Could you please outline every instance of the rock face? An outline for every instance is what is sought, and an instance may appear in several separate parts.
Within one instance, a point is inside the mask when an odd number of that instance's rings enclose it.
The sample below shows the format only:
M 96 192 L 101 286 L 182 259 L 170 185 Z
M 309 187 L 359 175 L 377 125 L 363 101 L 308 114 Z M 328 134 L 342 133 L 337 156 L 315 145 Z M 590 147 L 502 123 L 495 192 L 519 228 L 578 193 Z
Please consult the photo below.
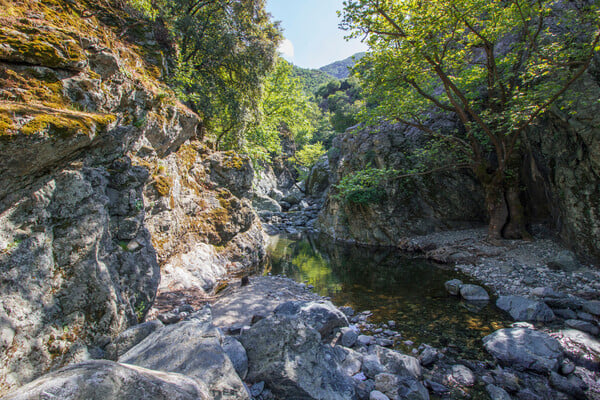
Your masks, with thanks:
M 527 135 L 531 144 L 530 151 L 526 156 L 528 194 L 532 199 L 531 204 L 535 204 L 531 212 L 551 219 L 559 231 L 561 237 L 571 248 L 579 253 L 596 258 L 600 256 L 600 219 L 589 217 L 600 213 L 600 203 L 596 200 L 600 194 L 600 188 L 597 184 L 600 174 L 600 104 L 596 102 L 588 102 L 587 99 L 598 98 L 600 91 L 600 57 L 597 53 L 588 71 L 571 89 L 565 100 L 573 102 L 562 112 L 557 106 L 538 124 L 530 130 Z M 576 268 L 577 264 L 571 262 L 567 265 Z M 568 113 L 569 109 L 577 113 Z
M 212 325 L 211 320 L 203 321 L 193 319 L 164 327 L 152 334 L 119 358 L 119 362 L 138 366 L 159 371 L 180 373 L 205 383 L 214 399 L 250 399 L 247 392 L 231 361 L 221 346 L 223 339 L 217 329 Z
M 563 352 L 558 341 L 547 334 L 535 330 L 524 328 L 512 328 L 508 329 L 501 329 L 483 338 L 485 349 L 503 364 L 522 371 L 527 370 L 546 373 L 557 370 L 563 357 Z
M 327 399 L 336 400 L 356 398 L 354 384 L 351 378 L 347 377 L 336 363 L 333 349 L 329 346 L 321 344 L 321 336 L 316 330 L 305 324 L 300 319 L 284 315 L 273 315 L 258 322 L 248 330 L 243 332 L 240 339 L 248 354 L 249 365 L 247 379 L 251 382 L 265 381 L 274 394 L 283 398 Z
M 49 399 L 53 398 L 67 400 L 103 400 L 110 399 L 119 400 L 142 399 L 171 400 L 208 400 L 212 398 L 204 385 L 191 378 L 178 374 L 157 372 L 134 366 L 120 364 L 109 361 L 89 361 L 70 366 L 44 376 L 3 397 L 8 400 L 26 400 Z
M 121 37 L 111 32 L 123 31 L 108 20 L 99 21 L 93 9 L 90 18 L 81 18 L 77 1 L 65 2 L 14 2 L 14 12 L 35 15 L 35 28 L 26 19 L 8 18 L 1 27 L 0 76 L 2 99 L 0 106 L 0 327 L 0 392 L 30 381 L 48 370 L 103 354 L 102 348 L 119 333 L 142 320 L 155 300 L 162 266 L 164 272 L 161 290 L 185 289 L 185 284 L 195 284 L 208 292 L 227 271 L 236 271 L 256 265 L 265 256 L 261 226 L 248 200 L 237 198 L 248 190 L 253 174 L 249 161 L 229 153 L 212 153 L 198 139 L 200 118 L 176 100 L 174 93 L 156 78 L 162 73 L 145 65 L 161 65 L 162 50 L 153 39 L 153 27 L 142 25 Z M 44 42 L 45 52 L 30 51 L 27 59 L 22 59 L 23 47 Z M 144 47 L 140 53 L 131 43 Z M 218 188 L 227 183 L 232 189 Z
M 366 206 L 353 206 L 335 198 L 331 190 L 318 221 L 318 227 L 332 237 L 345 240 L 354 240 L 369 244 L 396 245 L 399 238 L 405 236 L 428 233 L 436 230 L 465 228 L 484 223 L 486 218 L 482 193 L 476 181 L 467 173 L 444 172 L 414 179 L 405 186 L 397 179 L 384 184 L 385 199 L 381 204 L 373 203 Z M 329 166 L 332 171 L 328 181 L 333 185 L 338 184 L 342 177 L 366 167 L 403 169 L 410 166 L 410 159 L 405 155 L 425 144 L 423 136 L 415 129 L 397 125 L 382 125 L 376 128 L 356 129 L 334 138 L 333 147 L 329 157 Z M 453 125 L 452 121 L 438 121 L 439 128 L 445 129 Z M 438 190 L 441 186 L 447 190 Z

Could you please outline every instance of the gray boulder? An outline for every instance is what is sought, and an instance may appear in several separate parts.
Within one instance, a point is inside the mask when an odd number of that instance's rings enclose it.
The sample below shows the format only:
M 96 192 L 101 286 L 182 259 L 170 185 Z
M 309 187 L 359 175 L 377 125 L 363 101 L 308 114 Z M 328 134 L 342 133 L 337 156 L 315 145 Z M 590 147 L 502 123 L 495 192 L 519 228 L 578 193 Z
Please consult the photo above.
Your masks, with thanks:
M 557 340 L 545 333 L 527 328 L 509 328 L 505 329 L 501 329 L 483 338 L 484 345 L 485 349 L 497 359 L 501 364 L 506 365 L 521 371 L 528 370 L 545 373 L 557 370 L 563 358 L 563 352 L 559 343 Z
M 415 357 L 409 356 L 393 350 L 376 345 L 369 348 L 369 353 L 376 355 L 386 372 L 402 376 L 409 376 L 419 380 L 422 376 L 422 369 L 420 363 Z
M 282 207 L 278 202 L 272 198 L 261 194 L 255 193 L 252 199 L 252 204 L 255 209 L 259 211 L 282 212 Z
M 246 389 L 229 358 L 221 346 L 222 338 L 218 330 L 209 322 L 194 319 L 167 326 L 153 333 L 126 353 L 118 361 L 160 371 L 181 373 L 204 382 L 210 388 L 213 399 L 250 399 Z
M 600 332 L 600 330 L 596 324 L 586 321 L 575 319 L 569 319 L 564 322 L 569 327 L 581 331 L 586 332 L 592 335 L 597 336 Z
M 316 197 L 323 196 L 329 186 L 329 176 L 330 174 L 329 161 L 326 155 L 325 155 L 319 159 L 319 160 L 311 169 L 307 177 L 306 182 L 306 194 L 310 196 Z
M 352 347 L 356 342 L 358 338 L 358 334 L 355 330 L 350 327 L 344 327 L 340 330 L 342 334 L 341 341 L 342 346 L 348 347 Z
M 385 373 L 383 373 L 376 376 L 375 381 L 375 389 L 385 394 L 391 400 L 430 400 L 429 394 L 424 385 L 415 379 L 410 377 L 401 377 L 396 375 Z
M 226 336 L 223 341 L 222 347 L 224 351 L 227 355 L 231 361 L 234 367 L 236 372 L 241 379 L 245 379 L 248 369 L 248 360 L 246 352 L 244 348 L 238 340 L 230 336 Z
M 165 400 L 208 400 L 212 398 L 204 384 L 181 374 L 158 372 L 134 366 L 120 364 L 105 360 L 95 360 L 69 366 L 55 372 L 45 375 L 2 398 L 8 400 L 29 400 L 50 399 L 73 400 L 119 400 L 142 399 Z
M 555 319 L 555 316 L 553 312 L 544 302 L 532 300 L 521 296 L 500 296 L 496 302 L 497 307 L 509 313 L 514 320 L 519 321 L 532 321 L 549 322 Z
M 551 372 L 549 381 L 551 385 L 556 389 L 561 392 L 568 394 L 576 399 L 587 399 L 585 392 L 588 388 L 586 384 L 578 377 L 573 375 L 567 378 L 555 372 Z
M 565 329 L 553 334 L 560 344 L 567 357 L 577 364 L 586 368 L 597 371 L 600 370 L 600 341 L 588 334 L 574 329 Z
M 462 386 L 472 386 L 476 383 L 476 379 L 472 371 L 467 367 L 463 365 L 453 365 L 451 374 L 453 380 L 457 383 Z
M 115 361 L 122 355 L 139 343 L 153 332 L 165 326 L 158 320 L 153 320 L 135 326 L 119 334 L 106 348 L 106 358 Z
M 445 287 L 449 294 L 456 296 L 459 295 L 461 287 L 463 284 L 461 280 L 457 279 L 452 279 L 452 280 L 445 282 Z
M 511 398 L 509 394 L 502 388 L 491 384 L 486 385 L 486 389 L 491 399 L 492 400 L 511 400 Z
M 290 301 L 280 305 L 274 310 L 274 314 L 282 316 L 286 316 L 300 319 L 309 326 L 317 330 L 320 334 L 323 340 L 331 336 L 335 328 L 344 327 L 348 327 L 348 320 L 344 313 L 337 308 L 329 301 Z
M 469 284 L 465 284 L 460 287 L 460 294 L 465 300 L 470 301 L 474 301 L 478 302 L 489 301 L 489 295 L 486 290 L 482 287 L 477 285 Z
M 369 400 L 389 400 L 389 397 L 377 390 L 373 390 L 375 391 L 371 391 L 369 395 Z
M 596 316 L 600 316 L 600 301 L 598 300 L 592 300 L 590 301 L 586 301 L 583 305 L 583 309 L 584 311 Z
M 292 398 L 332 400 L 356 399 L 355 384 L 352 379 L 344 374 L 336 361 L 337 356 L 333 348 L 321 344 L 321 336 L 315 329 L 298 318 L 284 314 L 275 314 L 256 323 L 250 329 L 243 331 L 240 340 L 248 354 L 249 366 L 247 380 L 253 382 L 264 381 L 274 394 L 283 398 Z
M 578 261 L 574 253 L 566 250 L 559 253 L 551 260 L 546 264 L 550 269 L 563 270 L 568 272 L 572 272 L 577 270 L 581 268 L 581 265 Z

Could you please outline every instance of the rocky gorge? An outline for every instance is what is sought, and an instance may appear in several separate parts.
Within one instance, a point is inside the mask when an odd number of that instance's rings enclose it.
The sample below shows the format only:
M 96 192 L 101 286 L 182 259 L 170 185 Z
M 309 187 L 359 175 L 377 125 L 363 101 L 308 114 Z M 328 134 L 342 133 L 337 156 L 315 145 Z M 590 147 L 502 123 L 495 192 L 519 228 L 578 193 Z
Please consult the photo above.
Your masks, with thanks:
M 385 188 L 391 201 L 368 208 L 349 208 L 331 195 L 343 174 L 370 163 L 381 166 L 406 164 L 402 154 L 420 144 L 418 136 L 406 126 L 380 126 L 376 133 L 358 129 L 336 137 L 333 150 L 316 164 L 302 183 L 284 164 L 256 171 L 248 158 L 233 151 L 213 151 L 203 136 L 203 120 L 177 100 L 175 93 L 161 80 L 170 63 L 162 54 L 155 29 L 142 25 L 122 33 L 116 21 L 129 15 L 86 14 L 80 2 L 0 2 L 12 15 L 2 18 L 0 40 L 0 235 L 0 394 L 6 399 L 420 399 L 438 398 L 545 399 L 600 399 L 599 271 L 590 261 L 598 256 L 597 181 L 598 114 L 592 108 L 575 118 L 557 113 L 547 116 L 554 140 L 532 130 L 528 196 L 542 200 L 530 213 L 551 224 L 533 230 L 534 241 L 486 242 L 481 225 L 485 220 L 481 190 L 471 175 L 451 172 L 418 182 L 412 194 L 391 186 Z M 485 337 L 481 344 L 489 355 L 484 359 L 465 359 L 427 343 L 405 344 L 400 321 L 371 322 L 369 310 L 354 310 L 313 293 L 308 285 L 277 276 L 256 276 L 266 257 L 267 234 L 299 235 L 318 231 L 345 242 L 389 246 L 445 264 L 476 278 L 486 288 L 448 281 L 449 300 L 458 295 L 470 301 L 492 301 L 516 322 Z M 581 86 L 593 91 L 598 85 L 597 70 L 592 69 Z

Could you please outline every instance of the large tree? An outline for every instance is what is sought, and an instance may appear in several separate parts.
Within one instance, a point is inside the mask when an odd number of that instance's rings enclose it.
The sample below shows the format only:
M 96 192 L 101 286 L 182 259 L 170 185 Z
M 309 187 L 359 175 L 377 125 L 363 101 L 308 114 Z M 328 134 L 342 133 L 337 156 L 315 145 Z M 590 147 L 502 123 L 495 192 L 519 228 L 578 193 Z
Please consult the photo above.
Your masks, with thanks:
M 378 104 L 377 110 L 379 114 L 420 129 L 437 141 L 448 143 L 461 153 L 463 158 L 483 185 L 490 219 L 488 235 L 492 239 L 522 237 L 526 235 L 524 214 L 520 199 L 519 171 L 524 135 L 529 128 L 564 95 L 576 80 L 582 76 L 599 50 L 600 18 L 597 1 L 499 0 L 346 0 L 344 4 L 342 27 L 351 31 L 351 36 L 367 38 L 372 51 L 362 62 L 361 74 L 371 98 Z M 432 115 L 439 112 L 457 115 L 460 127 L 452 132 L 435 131 L 428 122 Z
M 174 40 L 177 57 L 177 64 L 173 80 L 181 98 L 202 116 L 207 129 L 214 135 L 217 146 L 226 140 L 231 147 L 238 147 L 242 144 L 247 126 L 260 118 L 260 105 L 265 78 L 274 67 L 277 57 L 277 49 L 281 36 L 278 25 L 272 22 L 265 8 L 265 0 L 154 0 L 158 18 L 167 28 Z

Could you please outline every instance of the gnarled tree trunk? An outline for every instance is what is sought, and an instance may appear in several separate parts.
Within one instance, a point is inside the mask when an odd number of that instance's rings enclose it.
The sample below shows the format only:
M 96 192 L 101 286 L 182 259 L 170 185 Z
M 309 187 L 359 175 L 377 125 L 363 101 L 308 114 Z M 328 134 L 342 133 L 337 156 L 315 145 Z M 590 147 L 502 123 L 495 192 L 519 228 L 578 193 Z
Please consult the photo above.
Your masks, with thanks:
M 488 239 L 493 241 L 504 239 L 518 239 L 529 238 L 530 236 L 526 229 L 524 209 L 520 197 L 520 180 L 515 177 L 508 179 L 504 178 L 504 173 L 497 171 L 492 175 L 488 175 L 480 180 L 484 185 L 486 207 L 489 215 L 488 234 Z

